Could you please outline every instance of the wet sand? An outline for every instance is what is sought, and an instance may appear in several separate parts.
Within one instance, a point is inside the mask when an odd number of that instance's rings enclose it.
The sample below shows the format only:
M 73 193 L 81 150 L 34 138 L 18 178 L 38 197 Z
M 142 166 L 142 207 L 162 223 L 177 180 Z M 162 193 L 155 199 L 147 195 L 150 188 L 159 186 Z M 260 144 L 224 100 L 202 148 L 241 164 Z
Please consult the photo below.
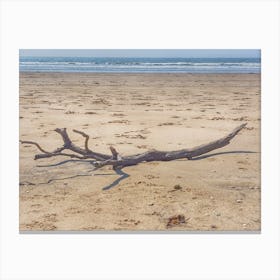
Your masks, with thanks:
M 90 134 L 89 146 L 94 151 L 110 154 L 109 145 L 113 146 L 123 155 L 139 153 L 152 149 L 165 150 L 174 150 L 189 148 L 215 140 L 227 134 L 238 125 L 247 122 L 247 127 L 236 136 L 229 145 L 193 160 L 179 160 L 167 162 L 150 162 L 124 168 L 118 174 L 108 166 L 93 172 L 93 167 L 89 162 L 61 157 L 53 157 L 34 161 L 34 155 L 40 153 L 35 146 L 24 144 L 20 145 L 19 230 L 127 230 L 216 231 L 260 231 L 261 225 L 260 146 L 260 74 L 104 74 L 82 73 L 20 73 L 20 139 L 37 141 L 45 150 L 54 150 L 62 144 L 61 138 L 53 129 L 66 127 L 73 142 L 77 145 L 83 146 L 84 140 L 81 135 L 71 132 L 74 128 Z M 183 216 L 185 220 L 175 219 L 179 215 Z

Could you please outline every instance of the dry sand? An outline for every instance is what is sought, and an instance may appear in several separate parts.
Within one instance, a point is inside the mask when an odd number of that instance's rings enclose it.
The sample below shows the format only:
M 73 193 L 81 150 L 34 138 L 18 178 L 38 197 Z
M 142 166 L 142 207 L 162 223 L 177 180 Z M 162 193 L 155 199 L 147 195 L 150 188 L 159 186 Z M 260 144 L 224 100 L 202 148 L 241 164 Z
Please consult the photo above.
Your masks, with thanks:
M 83 146 L 83 139 L 80 135 L 73 133 L 71 129 L 79 129 L 91 135 L 89 145 L 93 150 L 110 154 L 109 146 L 113 145 L 123 155 L 143 152 L 150 149 L 169 150 L 188 148 L 220 138 L 242 123 L 247 122 L 247 127 L 238 134 L 228 146 L 210 153 L 209 157 L 200 157 L 196 160 L 180 160 L 168 162 L 152 162 L 124 168 L 123 180 L 117 181 L 120 176 L 109 167 L 93 172 L 93 167 L 89 162 L 75 160 L 64 162 L 67 158 L 57 157 L 33 161 L 34 155 L 40 152 L 33 146 L 24 144 L 20 146 L 19 227 L 21 231 L 32 230 L 161 230 L 198 231 L 202 230 L 257 231 L 261 230 L 260 149 L 260 74 L 104 74 L 82 73 L 20 73 L 20 139 L 38 141 L 46 150 L 53 150 L 62 144 L 61 138 L 53 129 L 67 127 L 70 135 L 76 144 Z M 175 225 L 167 226 L 170 216 L 183 215 L 186 222 Z

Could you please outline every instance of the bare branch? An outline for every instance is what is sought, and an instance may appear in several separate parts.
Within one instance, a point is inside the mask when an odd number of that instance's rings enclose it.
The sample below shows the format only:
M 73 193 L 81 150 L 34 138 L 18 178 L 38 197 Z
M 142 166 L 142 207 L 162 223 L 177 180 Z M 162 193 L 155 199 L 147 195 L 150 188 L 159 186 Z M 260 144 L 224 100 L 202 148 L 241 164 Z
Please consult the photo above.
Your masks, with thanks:
M 110 156 L 108 155 L 103 154 L 94 152 L 88 149 L 83 149 L 73 144 L 68 135 L 66 128 L 61 128 L 63 129 L 56 128 L 55 131 L 60 134 L 64 142 L 64 148 L 72 151 L 82 155 L 85 156 L 82 158 L 92 158 L 98 160 L 105 160 L 110 158 Z M 85 136 L 86 134 L 82 132 Z M 76 133 L 78 132 L 76 131 L 75 131 Z
M 141 162 L 162 161 L 168 161 L 185 158 L 191 159 L 198 156 L 205 154 L 211 151 L 228 145 L 233 138 L 246 126 L 246 122 L 236 128 L 224 137 L 209 143 L 189 149 L 183 149 L 175 151 L 161 151 L 153 150 L 142 153 L 129 156 L 121 157 L 114 147 L 109 147 L 113 156 L 94 152 L 88 149 L 88 142 L 89 136 L 83 132 L 76 130 L 73 131 L 82 135 L 85 139 L 85 150 L 73 144 L 67 133 L 66 128 L 54 130 L 61 135 L 64 143 L 63 147 L 57 149 L 53 152 L 48 152 L 41 148 L 40 145 L 35 142 L 29 141 L 21 141 L 24 145 L 24 143 L 36 145 L 44 154 L 35 155 L 35 159 L 52 157 L 53 156 L 65 156 L 73 158 L 84 159 L 90 158 L 97 160 L 93 163 L 97 169 L 98 168 L 108 165 L 112 165 L 114 169 L 127 166 L 136 165 Z M 76 154 L 61 153 L 64 148 L 76 153 Z
M 52 157 L 55 156 L 66 156 L 72 158 L 85 159 L 89 158 L 85 156 L 79 156 L 74 154 L 62 153 L 50 153 L 48 154 L 39 154 L 35 155 L 35 160 L 39 159 Z
M 115 167 L 120 166 L 124 167 L 127 166 L 135 165 L 141 162 L 162 161 L 168 161 L 185 158 L 192 159 L 192 158 L 209 152 L 216 149 L 221 148 L 229 144 L 231 139 L 235 137 L 241 129 L 242 130 L 246 125 L 246 123 L 241 125 L 236 128 L 230 133 L 224 137 L 212 142 L 202 145 L 189 149 L 185 149 L 174 151 L 160 151 L 154 150 L 150 151 L 140 154 L 124 157 L 120 160 L 116 160 L 112 158 L 102 162 L 98 162 L 95 164 L 99 167 L 102 167 L 106 165 L 111 165 Z
M 110 146 L 110 149 L 112 154 L 112 158 L 113 160 L 117 160 L 118 158 L 118 153 L 114 147 Z
M 60 148 L 58 148 L 52 152 L 49 152 L 43 149 L 38 143 L 31 141 L 21 141 L 22 144 L 32 144 L 36 146 L 44 154 L 39 154 L 35 155 L 35 160 L 44 158 L 48 158 L 54 156 L 66 156 L 72 158 L 84 159 L 91 158 L 102 161 L 111 158 L 111 156 L 99 153 L 96 153 L 88 149 L 83 149 L 73 144 L 67 132 L 66 128 L 61 128 L 63 129 L 56 128 L 54 131 L 61 135 L 62 139 L 63 139 L 64 145 Z M 73 154 L 61 153 L 64 149 L 68 149 L 78 154 L 78 155 Z M 85 134 L 82 131 L 81 133 Z
M 47 154 L 51 154 L 51 152 L 49 152 L 43 149 L 38 143 L 31 141 L 24 141 L 20 140 L 20 143 L 23 144 L 29 144 L 34 145 L 42 152 Z
M 66 130 L 66 128 L 61 128 L 63 129 L 56 128 L 54 131 L 61 135 L 62 138 L 64 143 L 64 147 L 67 148 L 73 143 L 71 141 Z
M 89 151 L 88 144 L 89 139 L 89 135 L 86 134 L 86 133 L 79 131 L 75 129 L 74 128 L 73 132 L 77 133 L 83 136 L 84 138 L 85 136 L 85 150 Z

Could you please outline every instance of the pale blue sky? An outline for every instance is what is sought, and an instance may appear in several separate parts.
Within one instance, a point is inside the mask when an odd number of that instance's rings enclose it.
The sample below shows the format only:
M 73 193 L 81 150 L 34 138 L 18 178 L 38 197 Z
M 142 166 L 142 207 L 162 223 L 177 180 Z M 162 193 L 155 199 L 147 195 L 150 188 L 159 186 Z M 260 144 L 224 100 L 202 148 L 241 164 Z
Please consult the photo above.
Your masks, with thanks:
M 88 57 L 86 56 L 95 57 L 211 57 L 251 57 L 255 57 L 259 58 L 261 53 L 260 50 L 254 49 L 108 49 L 104 50 L 94 49 L 21 49 L 19 52 L 21 56 L 61 56 Z

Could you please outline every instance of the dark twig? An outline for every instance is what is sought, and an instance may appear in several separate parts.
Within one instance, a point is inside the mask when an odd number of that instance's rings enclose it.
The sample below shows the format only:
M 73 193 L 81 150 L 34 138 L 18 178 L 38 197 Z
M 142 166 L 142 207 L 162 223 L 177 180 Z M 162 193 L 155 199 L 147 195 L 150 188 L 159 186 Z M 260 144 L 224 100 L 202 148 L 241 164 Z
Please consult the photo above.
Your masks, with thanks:
M 34 145 L 42 152 L 47 154 L 51 154 L 51 152 L 49 152 L 43 149 L 38 143 L 31 141 L 24 141 L 20 140 L 20 143 L 23 144 L 29 144 Z
M 73 129 L 73 132 L 77 133 L 83 136 L 84 138 L 85 136 L 85 149 L 86 151 L 90 151 L 88 147 L 89 135 L 86 134 L 86 133 L 79 131 L 75 129 Z

